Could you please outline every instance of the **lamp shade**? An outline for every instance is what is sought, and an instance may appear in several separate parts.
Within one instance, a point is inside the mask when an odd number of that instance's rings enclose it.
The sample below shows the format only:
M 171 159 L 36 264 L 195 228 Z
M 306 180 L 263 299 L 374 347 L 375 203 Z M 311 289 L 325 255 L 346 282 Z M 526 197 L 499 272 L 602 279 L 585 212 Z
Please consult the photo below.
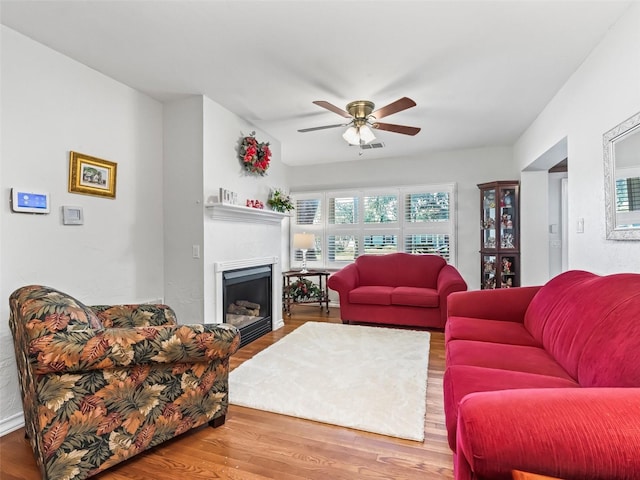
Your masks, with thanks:
M 357 128 L 353 126 L 351 126 L 344 132 L 343 137 L 349 144 L 354 145 L 359 145 L 360 141 L 360 136 L 359 136 Z
M 372 141 L 376 138 L 373 132 L 369 126 L 365 125 L 358 126 L 351 126 L 344 132 L 343 137 L 350 145 L 357 145 L 366 144 Z
M 296 249 L 303 249 L 307 250 L 315 248 L 315 238 L 314 234 L 302 233 L 295 233 L 293 240 L 293 247 Z
M 367 144 L 372 141 L 376 138 L 372 130 L 367 125 L 363 125 L 359 127 L 359 134 L 361 141 L 365 144 Z

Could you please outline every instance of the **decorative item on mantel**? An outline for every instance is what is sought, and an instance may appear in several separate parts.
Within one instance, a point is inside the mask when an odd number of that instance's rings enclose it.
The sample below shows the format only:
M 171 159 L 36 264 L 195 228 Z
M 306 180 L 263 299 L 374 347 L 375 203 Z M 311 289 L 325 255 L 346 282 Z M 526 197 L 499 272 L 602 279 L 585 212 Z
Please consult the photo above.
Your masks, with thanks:
M 231 191 L 224 188 L 220 188 L 219 201 L 220 203 L 228 205 L 237 205 L 238 201 L 238 196 L 236 192 Z
M 239 157 L 244 167 L 248 172 L 257 174 L 264 176 L 270 164 L 271 152 L 269 146 L 269 142 L 258 142 L 255 138 L 255 130 L 250 135 L 242 138 L 239 149 Z
M 262 201 L 256 199 L 256 200 L 247 199 L 246 202 L 246 206 L 251 208 L 264 209 L 264 205 Z
M 276 188 L 271 190 L 270 196 L 267 202 L 271 209 L 278 212 L 285 213 L 289 211 L 294 209 L 294 205 L 292 200 L 290 196 L 281 189 Z

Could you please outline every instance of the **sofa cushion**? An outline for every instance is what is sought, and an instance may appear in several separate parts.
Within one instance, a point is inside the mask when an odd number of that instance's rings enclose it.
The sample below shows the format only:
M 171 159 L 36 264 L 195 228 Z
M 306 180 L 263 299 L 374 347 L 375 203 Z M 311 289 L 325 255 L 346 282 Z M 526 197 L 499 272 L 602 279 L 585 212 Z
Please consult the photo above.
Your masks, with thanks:
M 391 305 L 391 295 L 394 287 L 388 286 L 361 286 L 355 288 L 348 293 L 350 303 L 359 304 L 384 305 Z
M 595 278 L 594 274 L 589 272 L 577 270 L 573 270 L 561 274 L 551 279 L 538 291 L 529 304 L 525 314 L 524 323 L 527 329 L 538 342 L 543 343 L 543 333 L 550 318 L 557 314 L 559 303 L 568 298 L 574 289 L 580 289 L 583 283 L 588 280 Z
M 391 294 L 391 303 L 395 305 L 399 305 L 436 308 L 439 306 L 439 297 L 438 293 L 435 289 L 415 287 L 404 287 L 396 287 Z
M 462 317 L 449 317 L 445 329 L 445 343 L 455 339 L 489 342 L 514 345 L 526 345 L 530 346 L 541 347 L 541 343 L 534 339 L 522 323 L 505 321 Z
M 627 292 L 618 302 L 612 301 L 610 310 L 603 321 L 593 328 L 579 358 L 578 367 L 578 379 L 580 384 L 585 387 L 640 387 L 640 274 L 620 276 L 626 285 L 620 289 L 632 288 L 636 291 L 632 294 Z
M 452 450 L 456 452 L 456 428 L 459 402 L 468 394 L 476 392 L 484 392 L 513 389 L 544 388 L 574 388 L 580 386 L 574 381 L 564 378 L 508 370 L 496 369 L 467 365 L 452 365 L 445 370 L 443 381 L 444 399 L 444 407 L 449 444 Z
M 460 401 L 458 416 L 456 474 L 465 479 L 512 479 L 511 470 L 515 468 L 566 479 L 636 479 L 640 479 L 640 456 L 637 449 L 640 444 L 640 429 L 635 428 L 634 418 L 640 418 L 640 405 L 637 401 L 638 392 L 632 389 L 580 388 L 523 389 L 472 393 Z
M 638 327 L 637 317 L 633 315 L 634 308 L 639 308 L 640 277 L 636 274 L 620 274 L 600 276 L 585 272 L 576 271 L 564 273 L 547 283 L 533 299 L 525 317 L 525 324 L 534 336 L 541 335 L 543 346 L 570 375 L 586 386 L 639 386 L 635 379 L 640 378 L 640 365 L 635 374 L 630 376 L 621 372 L 632 373 L 628 370 L 639 363 L 629 360 L 629 354 L 640 350 L 640 339 L 631 335 Z M 543 328 L 538 330 L 536 322 L 542 318 Z M 540 309 L 540 302 L 543 298 L 549 303 Z M 623 304 L 622 310 L 617 310 Z
M 543 348 L 519 345 L 513 345 L 467 340 L 452 340 L 447 344 L 446 355 L 447 366 L 460 365 L 469 365 L 495 369 L 510 370 L 562 378 L 575 381 Z
M 358 268 L 360 285 L 403 286 L 437 288 L 437 282 L 440 271 L 447 263 L 445 259 L 436 255 L 423 255 L 403 253 L 393 253 L 384 255 L 363 255 L 358 257 L 355 262 Z

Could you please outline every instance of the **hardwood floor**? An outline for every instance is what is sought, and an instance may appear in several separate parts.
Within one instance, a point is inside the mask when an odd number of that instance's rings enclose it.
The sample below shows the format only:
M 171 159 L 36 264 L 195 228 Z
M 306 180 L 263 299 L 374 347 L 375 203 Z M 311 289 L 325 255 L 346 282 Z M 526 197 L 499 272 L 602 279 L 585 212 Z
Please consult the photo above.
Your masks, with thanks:
M 280 480 L 431 479 L 453 479 L 452 454 L 447 444 L 443 410 L 442 379 L 444 368 L 444 335 L 440 332 L 431 332 L 431 340 L 427 395 L 427 413 L 425 425 L 425 439 L 423 443 L 393 438 L 231 405 L 224 425 L 216 429 L 207 426 L 194 430 L 150 450 L 94 477 L 100 480 L 148 479 L 165 480 L 180 478 L 187 480 L 222 479 L 245 480 L 274 479 Z M 24 428 L 0 438 L 0 478 L 4 480 L 36 480 L 40 478 L 30 446 L 24 438 Z M 285 326 L 242 348 L 231 358 L 231 368 L 236 367 L 307 321 L 339 322 L 338 309 L 332 308 L 329 317 L 316 307 L 295 305 L 292 317 L 285 317 Z

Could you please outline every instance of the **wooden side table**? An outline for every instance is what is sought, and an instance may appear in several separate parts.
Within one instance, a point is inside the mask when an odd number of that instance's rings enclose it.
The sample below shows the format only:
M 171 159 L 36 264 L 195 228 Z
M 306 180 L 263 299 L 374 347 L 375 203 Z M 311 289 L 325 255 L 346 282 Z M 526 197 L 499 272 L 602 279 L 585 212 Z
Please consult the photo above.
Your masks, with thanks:
M 304 273 L 294 270 L 283 272 L 283 311 L 289 316 L 291 316 L 291 305 L 296 303 L 301 304 L 308 304 L 319 303 L 321 310 L 324 304 L 326 307 L 326 312 L 329 313 L 329 300 L 327 282 L 330 272 L 322 270 L 310 270 Z M 303 300 L 297 300 L 291 297 L 290 293 L 291 279 L 298 279 L 306 278 L 310 277 L 318 277 L 318 283 L 322 296 Z

